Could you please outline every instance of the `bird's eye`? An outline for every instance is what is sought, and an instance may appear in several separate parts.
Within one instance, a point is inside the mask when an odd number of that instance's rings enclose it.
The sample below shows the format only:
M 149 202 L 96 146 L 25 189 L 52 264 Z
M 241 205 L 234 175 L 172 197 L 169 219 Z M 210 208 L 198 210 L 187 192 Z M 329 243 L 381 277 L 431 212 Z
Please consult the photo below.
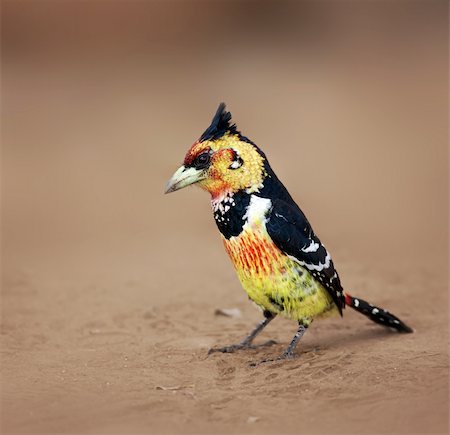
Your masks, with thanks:
M 210 156 L 209 152 L 205 152 L 200 154 L 195 158 L 194 163 L 195 168 L 200 169 L 204 168 L 209 164 L 210 160 Z

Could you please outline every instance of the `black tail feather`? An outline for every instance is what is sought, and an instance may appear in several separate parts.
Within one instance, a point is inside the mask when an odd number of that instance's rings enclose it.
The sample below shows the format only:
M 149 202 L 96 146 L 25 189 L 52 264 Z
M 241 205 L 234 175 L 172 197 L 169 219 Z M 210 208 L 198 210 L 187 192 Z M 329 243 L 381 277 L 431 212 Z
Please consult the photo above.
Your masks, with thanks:
M 376 323 L 380 324 L 384 326 L 393 328 L 400 332 L 405 333 L 412 333 L 413 329 L 411 328 L 394 315 L 383 309 L 379 307 L 373 305 L 361 299 L 353 297 L 348 294 L 345 294 L 346 304 L 360 313 L 365 315 L 371 320 Z

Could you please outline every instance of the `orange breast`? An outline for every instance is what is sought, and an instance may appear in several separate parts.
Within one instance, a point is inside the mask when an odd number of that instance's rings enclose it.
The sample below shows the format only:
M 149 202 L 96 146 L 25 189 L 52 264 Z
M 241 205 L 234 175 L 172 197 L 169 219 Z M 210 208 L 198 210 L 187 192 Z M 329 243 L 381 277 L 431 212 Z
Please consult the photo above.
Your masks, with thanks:
M 269 237 L 264 235 L 259 232 L 249 231 L 244 231 L 241 235 L 228 240 L 224 239 L 225 248 L 233 263 L 237 270 L 238 274 L 255 275 L 259 276 L 270 275 L 275 272 L 279 273 L 281 264 L 283 261 L 281 252 L 274 244 Z

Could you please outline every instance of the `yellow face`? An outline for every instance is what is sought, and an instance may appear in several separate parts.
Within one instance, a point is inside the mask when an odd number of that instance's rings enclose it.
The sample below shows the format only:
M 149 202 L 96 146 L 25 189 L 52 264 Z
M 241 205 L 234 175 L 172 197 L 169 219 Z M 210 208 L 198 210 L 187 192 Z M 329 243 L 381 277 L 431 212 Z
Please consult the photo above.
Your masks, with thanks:
M 241 139 L 238 134 L 227 133 L 217 139 L 196 142 L 190 149 L 186 155 L 183 166 L 179 168 L 170 181 L 167 187 L 166 192 L 177 190 L 188 185 L 196 183 L 201 187 L 211 193 L 212 197 L 217 197 L 226 192 L 236 192 L 244 189 L 249 193 L 258 191 L 262 186 L 266 173 L 264 167 L 264 157 L 260 154 L 255 146 Z

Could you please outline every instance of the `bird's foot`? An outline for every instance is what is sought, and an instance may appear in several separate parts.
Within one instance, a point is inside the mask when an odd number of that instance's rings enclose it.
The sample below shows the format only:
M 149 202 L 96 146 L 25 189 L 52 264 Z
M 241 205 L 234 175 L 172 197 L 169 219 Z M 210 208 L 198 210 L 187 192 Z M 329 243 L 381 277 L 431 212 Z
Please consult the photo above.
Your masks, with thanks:
M 291 352 L 286 352 L 276 358 L 271 358 L 260 360 L 262 361 L 253 362 L 249 364 L 252 367 L 256 367 L 262 364 L 268 363 L 271 362 L 276 362 L 293 359 L 295 358 L 295 355 Z
M 252 344 L 248 342 L 244 342 L 223 347 L 219 348 L 213 348 L 209 349 L 208 354 L 209 355 L 213 353 L 219 352 L 224 353 L 232 353 L 238 350 L 247 349 L 257 349 L 261 347 L 271 346 L 272 345 L 277 343 L 273 340 L 269 340 L 269 341 L 256 345 L 252 345 Z

